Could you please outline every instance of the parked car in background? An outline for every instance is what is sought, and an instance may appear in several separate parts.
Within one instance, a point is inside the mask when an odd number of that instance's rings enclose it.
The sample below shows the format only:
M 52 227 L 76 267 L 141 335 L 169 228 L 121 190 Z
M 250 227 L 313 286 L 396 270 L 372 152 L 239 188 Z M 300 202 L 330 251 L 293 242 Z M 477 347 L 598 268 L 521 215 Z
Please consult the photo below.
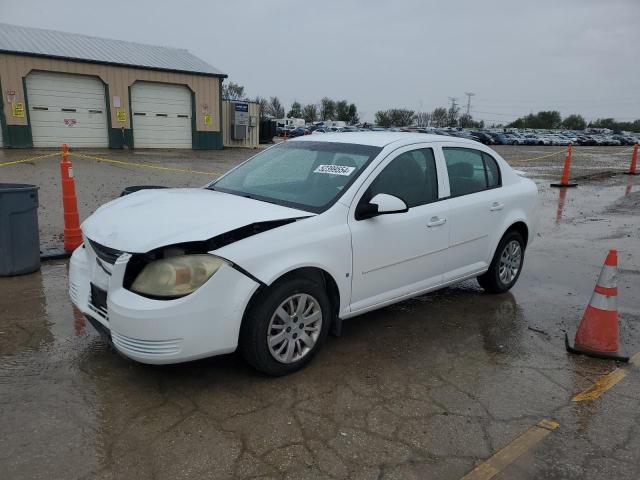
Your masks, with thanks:
M 492 132 L 488 134 L 491 135 L 494 140 L 496 144 L 505 145 L 511 145 L 512 143 L 511 139 L 504 133 L 498 132 L 500 133 Z
M 510 139 L 511 145 L 525 145 L 526 141 L 525 137 L 518 133 L 510 133 L 509 132 L 508 137 Z
M 300 137 L 299 136 L 307 135 L 311 133 L 310 131 L 304 128 L 299 127 L 291 130 L 287 133 L 290 138 Z
M 543 145 L 545 144 L 545 140 L 543 138 L 536 134 L 527 134 L 524 136 L 525 140 L 525 144 L 528 145 Z
M 483 132 L 475 131 L 471 131 L 471 134 L 475 136 L 480 142 L 486 145 L 491 145 L 496 144 L 496 143 L 492 136 L 487 133 Z

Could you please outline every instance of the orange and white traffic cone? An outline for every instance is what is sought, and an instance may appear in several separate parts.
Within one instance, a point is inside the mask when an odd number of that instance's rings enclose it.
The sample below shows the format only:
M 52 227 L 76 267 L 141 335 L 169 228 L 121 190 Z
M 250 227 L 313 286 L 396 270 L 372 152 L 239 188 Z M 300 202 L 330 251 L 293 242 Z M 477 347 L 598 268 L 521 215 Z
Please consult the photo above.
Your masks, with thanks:
M 576 333 L 573 345 L 571 345 L 568 333 L 565 337 L 566 348 L 570 353 L 584 354 L 593 357 L 623 361 L 628 361 L 629 357 L 623 352 L 619 339 L 619 325 L 617 307 L 617 250 L 610 250 L 606 259 L 593 294 L 580 323 Z
M 570 143 L 567 150 L 567 154 L 564 162 L 563 171 L 560 183 L 553 183 L 549 186 L 554 187 L 558 187 L 565 188 L 576 187 L 578 183 L 570 183 L 569 179 L 570 175 L 570 170 L 572 159 L 572 144 Z
M 63 206 L 64 222 L 64 251 L 69 252 L 74 250 L 82 244 L 82 236 L 80 226 L 74 177 L 72 165 L 68 157 L 68 148 L 66 144 L 61 145 L 61 160 L 60 164 Z
M 640 172 L 637 171 L 638 157 L 638 153 L 639 145 L 636 143 L 634 146 L 631 160 L 630 167 L 628 172 L 625 172 L 625 174 L 632 175 L 640 175 Z

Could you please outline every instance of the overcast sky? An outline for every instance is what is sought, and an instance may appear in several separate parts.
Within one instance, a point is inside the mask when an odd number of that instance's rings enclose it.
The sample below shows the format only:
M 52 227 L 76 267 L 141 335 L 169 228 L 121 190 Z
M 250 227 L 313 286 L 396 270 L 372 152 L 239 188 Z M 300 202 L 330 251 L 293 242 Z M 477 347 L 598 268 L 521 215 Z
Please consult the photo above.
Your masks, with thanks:
M 243 0 L 211 1 L 89 0 L 0 0 L 0 22 L 18 24 L 166 46 L 185 48 L 229 75 L 229 80 L 244 85 L 249 95 L 278 96 L 287 108 L 294 99 L 304 103 L 316 102 L 324 96 L 356 102 L 363 120 L 372 120 L 376 110 L 398 107 L 429 111 L 455 97 L 466 107 L 465 92 L 473 92 L 472 115 L 490 122 L 508 122 L 523 114 L 542 109 L 558 109 L 564 114 L 583 113 L 588 119 L 611 116 L 621 120 L 640 119 L 640 0 L 455 0 L 445 1 L 409 0 L 321 0 Z

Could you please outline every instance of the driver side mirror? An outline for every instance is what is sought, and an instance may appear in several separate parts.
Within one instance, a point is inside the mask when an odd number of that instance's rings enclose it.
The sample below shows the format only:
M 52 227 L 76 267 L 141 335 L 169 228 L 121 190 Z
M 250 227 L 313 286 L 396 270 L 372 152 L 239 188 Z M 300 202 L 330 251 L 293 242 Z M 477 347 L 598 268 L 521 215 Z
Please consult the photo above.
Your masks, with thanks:
M 408 208 L 405 202 L 401 199 L 392 195 L 381 193 L 376 195 L 368 202 L 362 202 L 356 207 L 355 218 L 357 220 L 362 220 L 375 217 L 376 216 L 389 214 L 404 213 L 408 211 Z

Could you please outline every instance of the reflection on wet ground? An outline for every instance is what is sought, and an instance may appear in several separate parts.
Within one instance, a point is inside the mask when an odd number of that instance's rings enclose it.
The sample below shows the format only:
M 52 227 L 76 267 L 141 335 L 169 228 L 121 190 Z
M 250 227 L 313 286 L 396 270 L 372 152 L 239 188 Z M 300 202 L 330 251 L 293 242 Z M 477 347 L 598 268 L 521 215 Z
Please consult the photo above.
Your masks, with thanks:
M 569 400 L 603 374 L 615 368 L 615 363 L 567 355 L 563 342 L 565 328 L 576 325 L 588 301 L 607 249 L 620 249 L 619 302 L 623 341 L 632 353 L 640 350 L 640 178 L 617 177 L 584 183 L 565 194 L 541 182 L 541 225 L 539 237 L 527 252 L 526 267 L 516 288 L 504 295 L 486 295 L 471 281 L 346 321 L 342 339 L 330 338 L 315 362 L 306 370 L 285 378 L 272 379 L 255 374 L 235 354 L 166 368 L 140 365 L 118 356 L 72 308 L 67 296 L 67 263 L 46 263 L 39 274 L 0 280 L 0 477 L 13 479 L 54 478 L 459 478 L 542 418 L 554 418 L 562 426 L 495 478 L 597 478 L 636 479 L 640 477 L 640 370 L 632 366 L 625 380 L 596 401 L 575 403 Z

